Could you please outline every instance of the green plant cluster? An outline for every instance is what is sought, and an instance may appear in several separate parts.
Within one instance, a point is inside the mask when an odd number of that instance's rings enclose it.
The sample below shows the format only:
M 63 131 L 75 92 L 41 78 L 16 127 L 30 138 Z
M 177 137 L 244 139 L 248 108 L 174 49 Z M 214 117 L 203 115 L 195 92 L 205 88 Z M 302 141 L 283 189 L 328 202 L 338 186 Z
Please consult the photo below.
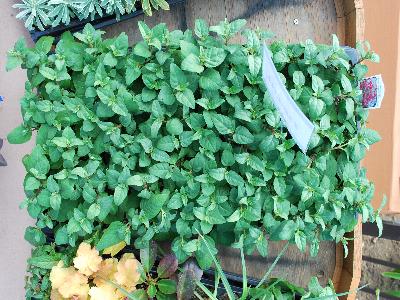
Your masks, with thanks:
M 46 300 L 50 300 L 51 288 L 51 283 L 49 277 L 52 267 L 62 260 L 66 265 L 70 265 L 76 250 L 75 248 L 70 247 L 62 251 L 55 249 L 54 245 L 39 245 L 31 250 L 31 256 L 27 262 L 28 267 L 27 269 L 28 275 L 26 279 L 25 293 L 25 299 Z
M 72 19 L 78 18 L 80 20 L 90 18 L 92 21 L 96 16 L 111 15 L 116 15 L 116 19 L 119 20 L 120 16 L 126 14 L 136 11 L 139 2 L 146 15 L 152 16 L 152 8 L 159 9 L 169 10 L 169 4 L 164 0 L 21 0 L 23 2 L 12 5 L 21 11 L 15 17 L 25 21 L 25 27 L 31 30 L 36 29 L 43 30 L 47 27 L 55 27 L 61 24 L 68 25 Z
M 320 240 L 333 240 L 347 245 L 345 233 L 353 230 L 360 214 L 363 222 L 381 220 L 370 204 L 374 189 L 359 164 L 370 145 L 379 140 L 379 134 L 365 127 L 368 113 L 360 104 L 361 92 L 357 85 L 367 72 L 367 67 L 359 62 L 354 67 L 334 36 L 332 46 L 314 44 L 311 40 L 298 44 L 272 43 L 269 48 L 282 78 L 295 101 L 316 126 L 307 154 L 302 153 L 288 133 L 272 103 L 261 77 L 261 45 L 269 33 L 244 29 L 245 21 L 223 22 L 210 28 L 203 20 L 197 20 L 194 31 L 168 31 L 164 23 L 150 29 L 143 23 L 138 23 L 143 40 L 130 48 L 127 35 L 123 33 L 113 39 L 102 40 L 101 33 L 88 24 L 82 33 L 65 33 L 52 52 L 53 37 L 42 37 L 34 48 L 27 48 L 21 39 L 8 54 L 8 70 L 21 65 L 27 70 L 28 78 L 21 103 L 23 123 L 9 134 L 8 139 L 13 144 L 27 142 L 35 131 L 36 144 L 32 152 L 23 159 L 27 174 L 24 181 L 26 197 L 23 203 L 39 229 L 48 227 L 54 230 L 56 243 L 73 245 L 95 234 L 100 237 L 96 248 L 100 251 L 123 240 L 142 249 L 152 240 L 169 239 L 180 262 L 194 255 L 203 269 L 209 267 L 212 261 L 199 237 L 200 232 L 216 253 L 215 242 L 230 245 L 242 238 L 245 251 L 267 254 L 269 240 L 291 240 L 304 252 L 309 244 L 311 253 L 316 255 Z M 357 46 L 362 60 L 379 58 L 364 44 Z M 246 40 L 242 45 L 228 42 L 239 31 Z

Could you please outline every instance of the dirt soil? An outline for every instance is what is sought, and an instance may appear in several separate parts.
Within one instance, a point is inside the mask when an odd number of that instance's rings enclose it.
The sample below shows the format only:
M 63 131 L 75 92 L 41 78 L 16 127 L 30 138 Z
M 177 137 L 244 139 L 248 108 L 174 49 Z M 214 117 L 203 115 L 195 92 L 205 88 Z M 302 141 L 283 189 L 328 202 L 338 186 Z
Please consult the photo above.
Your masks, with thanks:
M 389 271 L 395 268 L 388 266 L 383 266 L 379 264 L 367 261 L 364 259 L 367 257 L 383 260 L 400 266 L 400 242 L 366 236 L 363 236 L 363 257 L 362 274 L 360 286 L 366 284 L 370 285 L 363 291 L 359 291 L 357 298 L 359 300 L 375 300 L 376 298 L 375 294 L 373 294 L 378 287 L 381 291 L 390 290 L 400 290 L 400 281 L 385 278 L 381 276 L 381 272 Z M 395 220 L 393 217 L 391 221 L 400 222 L 400 218 L 397 217 Z M 381 299 L 386 299 L 388 298 L 381 297 Z M 384 218 L 389 220 L 389 218 Z

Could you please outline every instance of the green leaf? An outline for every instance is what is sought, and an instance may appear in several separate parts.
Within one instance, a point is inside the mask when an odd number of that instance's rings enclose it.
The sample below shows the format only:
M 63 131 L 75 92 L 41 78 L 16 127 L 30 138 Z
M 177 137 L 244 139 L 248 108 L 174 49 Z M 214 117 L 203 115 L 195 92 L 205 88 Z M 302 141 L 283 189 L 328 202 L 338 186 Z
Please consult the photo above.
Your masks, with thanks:
M 314 92 L 318 94 L 324 91 L 324 86 L 325 86 L 321 78 L 315 75 L 313 75 L 312 78 L 312 88 Z
M 100 205 L 96 203 L 93 203 L 89 208 L 87 212 L 87 215 L 88 219 L 92 220 L 100 214 L 101 210 Z
M 233 139 L 236 143 L 244 145 L 246 144 L 250 144 L 254 142 L 254 137 L 251 133 L 247 128 L 242 126 L 238 126 L 235 131 L 234 136 L 233 134 Z
M 176 281 L 175 281 L 171 279 L 161 279 L 157 284 L 158 289 L 163 293 L 168 295 L 176 293 L 176 289 L 177 289 L 176 285 Z
M 225 168 L 216 168 L 218 169 L 213 169 L 209 170 L 209 175 L 213 178 L 218 181 L 222 181 L 223 180 L 225 176 L 226 170 Z
M 126 225 L 119 221 L 114 221 L 109 225 L 107 229 L 104 230 L 102 235 L 100 239 L 96 245 L 96 250 L 101 251 L 109 247 L 117 244 L 125 239 L 126 229 Z
M 25 143 L 31 139 L 32 135 L 32 131 L 28 128 L 27 129 L 24 125 L 20 125 L 14 129 L 7 135 L 7 139 L 10 144 L 21 144 Z
M 170 197 L 170 193 L 169 190 L 165 190 L 160 193 L 156 194 L 154 194 L 148 199 L 143 199 L 140 204 L 140 206 L 143 211 L 148 219 L 152 219 L 156 217 L 160 212 L 165 203 L 167 202 Z
M 50 197 L 50 205 L 55 211 L 59 210 L 61 205 L 61 195 L 58 193 L 52 193 Z
M 187 56 L 185 58 L 182 62 L 181 66 L 182 70 L 189 71 L 187 72 L 202 73 L 204 69 L 204 67 L 200 64 L 200 60 L 199 57 L 191 53 Z
M 169 134 L 170 133 L 172 135 L 180 135 L 183 131 L 183 125 L 179 119 L 175 118 L 169 120 L 166 125 L 166 128 Z
M 229 171 L 225 173 L 225 178 L 227 182 L 231 185 L 235 186 L 239 186 L 244 184 L 244 180 L 243 179 L 239 174 L 232 170 Z
M 213 124 L 220 134 L 230 134 L 234 132 L 235 130 L 235 121 L 229 117 L 221 114 L 214 113 L 213 115 L 212 113 L 212 120 Z
M 151 53 L 148 46 L 145 42 L 140 42 L 136 44 L 133 50 L 133 53 L 138 56 L 145 58 L 149 58 L 151 55 Z
M 221 88 L 223 84 L 221 77 L 218 71 L 217 71 L 213 69 L 209 68 L 204 71 L 200 77 L 199 84 L 202 89 L 209 90 L 217 90 Z
M 274 241 L 281 240 L 291 240 L 294 235 L 297 228 L 296 223 L 292 220 L 287 220 L 282 222 L 281 222 L 277 228 L 273 230 L 271 234 L 270 239 Z
M 181 90 L 182 92 L 183 88 L 184 87 L 185 87 L 187 83 L 187 79 L 184 73 L 176 64 L 172 63 L 170 65 L 170 83 L 172 88 Z
M 261 57 L 256 56 L 252 55 L 249 55 L 248 58 L 249 70 L 251 75 L 256 76 L 259 74 L 261 68 L 262 62 Z
M 195 29 L 194 31 L 198 38 L 199 37 L 201 39 L 205 38 L 208 34 L 209 32 L 209 28 L 206 22 L 202 19 L 196 19 L 195 24 Z
M 201 52 L 201 57 L 204 62 L 204 65 L 209 68 L 214 68 L 222 64 L 225 59 L 226 55 L 224 49 L 215 47 L 212 47 L 204 49 Z
M 50 270 L 56 265 L 57 265 L 60 260 L 60 256 L 58 255 L 51 256 L 46 254 L 46 255 L 37 256 L 29 258 L 27 262 L 30 266 L 36 267 L 40 269 L 43 269 Z
M 363 79 L 366 75 L 368 71 L 368 67 L 366 65 L 362 64 L 358 64 L 353 68 L 353 72 L 357 79 L 359 80 Z
M 23 62 L 22 58 L 17 54 L 13 54 L 9 52 L 8 51 L 7 56 L 6 71 L 10 71 L 16 68 L 17 67 L 21 66 L 21 65 Z
M 311 119 L 314 120 L 320 117 L 323 113 L 325 105 L 323 101 L 320 99 L 313 97 L 311 97 L 309 101 L 309 110 Z
M 48 36 L 43 36 L 45 37 L 41 37 L 36 43 L 35 47 L 37 51 L 44 53 L 42 54 L 47 54 L 51 49 L 54 41 L 54 37 Z
M 44 76 L 46 78 L 50 80 L 55 80 L 57 75 L 55 70 L 51 68 L 47 67 L 43 65 L 39 68 L 39 70 L 40 74 Z
M 204 134 L 199 141 L 201 146 L 205 149 L 213 153 L 218 152 L 221 147 L 222 143 L 222 142 L 220 139 L 215 133 L 211 131 L 206 131 L 208 132 Z
M 211 237 L 206 236 L 202 239 L 200 239 L 200 242 L 198 248 L 195 253 L 195 256 L 197 261 L 199 265 L 202 270 L 205 270 L 210 268 L 213 262 L 213 260 L 210 254 L 209 255 L 210 251 L 212 255 L 216 255 L 218 252 L 215 246 L 215 242 L 214 241 Z M 208 248 L 207 246 L 208 243 Z
M 295 234 L 295 242 L 298 248 L 299 248 L 301 252 L 305 252 L 306 248 L 306 237 L 305 233 L 301 231 L 297 231 Z
M 108 52 L 110 53 L 107 53 L 104 57 L 103 61 L 104 65 L 112 67 L 116 66 L 118 61 L 117 60 L 112 54 L 112 53 Z
M 178 92 L 177 91 L 176 98 L 179 102 L 185 106 L 190 108 L 195 109 L 195 99 L 193 93 L 190 89 L 186 89 L 182 92 Z
M 299 71 L 295 71 L 293 74 L 293 82 L 295 85 L 302 86 L 305 84 L 305 77 L 303 73 L 304 72 Z
M 380 141 L 381 139 L 380 135 L 374 130 L 368 128 L 364 128 L 362 132 L 363 135 L 366 140 L 366 142 L 370 145 L 374 144 Z
M 119 206 L 123 203 L 126 198 L 128 193 L 128 189 L 127 185 L 120 184 L 115 188 L 114 197 L 114 201 L 115 205 Z
M 31 245 L 35 246 L 39 246 L 45 244 L 46 240 L 46 236 L 45 235 L 40 229 L 33 227 L 30 226 L 26 228 L 24 236 L 25 240 L 29 242 Z
M 350 81 L 346 75 L 342 74 L 341 79 L 341 84 L 345 93 L 349 93 L 353 90 L 352 85 Z

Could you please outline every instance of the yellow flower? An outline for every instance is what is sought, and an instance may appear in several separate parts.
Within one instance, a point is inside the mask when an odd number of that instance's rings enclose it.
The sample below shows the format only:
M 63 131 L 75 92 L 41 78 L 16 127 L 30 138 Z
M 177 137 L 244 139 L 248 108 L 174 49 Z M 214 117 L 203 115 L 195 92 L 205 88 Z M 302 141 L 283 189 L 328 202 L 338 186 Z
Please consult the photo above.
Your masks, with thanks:
M 53 288 L 51 291 L 50 300 L 66 300 L 58 291 L 58 290 Z
M 132 253 L 128 253 L 123 255 L 117 265 L 117 272 L 114 276 L 117 284 L 118 284 L 128 291 L 130 292 L 133 291 L 140 278 L 140 274 L 138 271 L 139 262 L 137 261 Z
M 52 288 L 58 292 L 54 291 L 54 299 L 59 299 L 57 292 L 63 297 L 69 299 L 73 297 L 77 300 L 86 300 L 88 295 L 89 287 L 88 282 L 88 278 L 80 273 L 73 267 L 64 268 L 62 260 L 57 265 L 52 268 L 50 275 L 50 280 L 52 283 Z
M 114 280 L 114 275 L 117 271 L 117 266 L 118 260 L 114 258 L 110 258 L 103 260 L 100 265 L 99 270 L 95 273 L 93 275 L 94 279 L 93 282 L 98 286 L 102 284 L 104 284 L 104 280 Z
M 99 255 L 99 253 L 95 248 L 91 248 L 90 244 L 84 243 L 85 242 L 81 243 L 77 251 L 77 254 L 73 261 L 74 263 L 75 268 L 79 270 L 83 275 L 89 276 L 98 271 L 101 263 L 102 259 Z
M 90 299 L 93 300 L 116 300 L 120 299 L 119 295 L 117 293 L 117 289 L 115 288 L 110 284 L 105 283 L 105 284 L 100 285 L 95 287 L 91 287 L 89 291 Z

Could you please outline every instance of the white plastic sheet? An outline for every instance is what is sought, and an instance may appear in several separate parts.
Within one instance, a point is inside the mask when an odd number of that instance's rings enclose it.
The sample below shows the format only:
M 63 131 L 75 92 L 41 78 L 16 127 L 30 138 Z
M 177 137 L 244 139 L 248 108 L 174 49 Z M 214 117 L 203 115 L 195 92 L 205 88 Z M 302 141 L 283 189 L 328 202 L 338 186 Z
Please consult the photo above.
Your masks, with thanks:
M 279 112 L 282 119 L 290 134 L 304 154 L 307 152 L 308 146 L 315 127 L 311 121 L 307 118 L 292 98 L 281 80 L 273 62 L 267 46 L 264 44 L 263 51 L 263 67 L 262 74 L 264 82 L 275 106 Z

